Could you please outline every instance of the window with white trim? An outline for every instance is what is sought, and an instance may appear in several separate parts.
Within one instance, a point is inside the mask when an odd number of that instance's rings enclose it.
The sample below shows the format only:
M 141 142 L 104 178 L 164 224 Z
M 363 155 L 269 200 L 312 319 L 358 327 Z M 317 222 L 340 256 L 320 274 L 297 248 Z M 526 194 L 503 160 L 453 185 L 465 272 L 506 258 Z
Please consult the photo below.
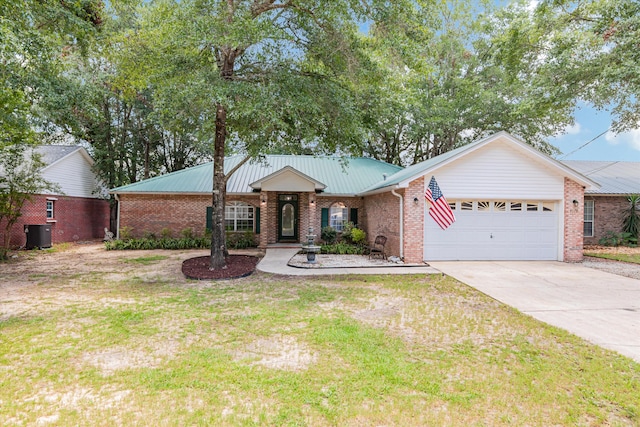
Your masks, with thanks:
M 46 203 L 46 218 L 49 219 L 53 219 L 54 217 L 54 200 L 47 200 Z
M 226 231 L 254 231 L 254 207 L 244 202 L 234 201 L 228 203 L 225 207 L 225 227 Z
M 338 202 L 331 205 L 329 212 L 329 225 L 333 228 L 338 231 L 342 231 L 345 225 L 348 221 L 348 209 L 344 203 Z
M 583 232 L 583 237 L 594 237 L 594 200 L 584 200 L 584 209 Z

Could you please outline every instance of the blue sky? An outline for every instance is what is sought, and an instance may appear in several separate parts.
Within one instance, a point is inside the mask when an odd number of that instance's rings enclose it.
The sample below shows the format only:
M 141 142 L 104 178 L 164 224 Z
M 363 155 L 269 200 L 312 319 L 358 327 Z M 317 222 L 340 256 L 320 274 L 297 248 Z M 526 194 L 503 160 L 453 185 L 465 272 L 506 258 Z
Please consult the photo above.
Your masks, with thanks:
M 599 111 L 585 104 L 581 104 L 575 113 L 575 125 L 566 129 L 564 134 L 547 140 L 561 150 L 562 154 L 555 156 L 560 160 L 611 160 L 640 162 L 640 128 L 616 135 L 612 132 L 608 132 L 597 138 L 596 137 L 607 130 L 611 125 L 611 115 L 605 111 Z M 583 148 L 579 148 L 593 139 L 595 139 Z

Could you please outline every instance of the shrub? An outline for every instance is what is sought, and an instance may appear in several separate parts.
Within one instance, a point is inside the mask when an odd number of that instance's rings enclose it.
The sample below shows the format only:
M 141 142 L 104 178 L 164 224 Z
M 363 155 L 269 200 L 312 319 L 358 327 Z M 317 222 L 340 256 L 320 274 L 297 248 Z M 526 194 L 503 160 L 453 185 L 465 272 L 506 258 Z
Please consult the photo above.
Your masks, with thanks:
M 609 231 L 599 240 L 599 244 L 605 246 L 615 246 L 613 247 L 622 246 L 636 246 L 639 240 L 628 232 L 617 233 Z
M 155 233 L 147 231 L 145 231 L 143 235 L 143 238 L 151 240 L 155 240 L 156 238 L 156 237 Z
M 172 230 L 166 227 L 161 230 L 160 234 L 162 239 L 167 239 L 172 237 Z
M 354 244 L 359 245 L 363 245 L 361 244 L 366 243 L 366 239 L 367 237 L 366 232 L 358 228 L 353 228 L 351 231 L 351 240 Z
M 192 228 L 188 227 L 189 228 L 186 228 L 181 231 L 181 235 L 186 239 L 191 239 L 195 238 L 195 234 Z
M 180 249 L 206 249 L 210 248 L 210 240 L 205 237 L 194 237 L 192 238 L 176 238 L 154 239 L 141 238 L 139 239 L 117 240 L 105 242 L 105 246 L 106 250 L 142 250 L 165 249 L 173 250 Z
M 623 231 L 628 234 L 632 237 L 637 239 L 640 228 L 640 195 L 634 194 L 627 197 L 628 206 L 623 211 Z
M 341 255 L 350 254 L 361 255 L 366 253 L 367 249 L 363 246 L 358 246 L 349 244 L 345 242 L 337 242 L 339 243 L 321 245 L 320 254 L 337 254 Z
M 133 228 L 126 226 L 120 228 L 119 233 L 119 238 L 122 240 L 129 240 L 133 238 L 132 234 L 133 230 Z
M 226 245 L 228 249 L 243 249 L 256 246 L 255 241 L 254 235 L 252 231 L 245 231 L 244 233 L 236 232 L 235 233 L 231 232 L 226 232 Z
M 343 226 L 343 231 L 342 229 L 341 235 L 342 239 L 346 240 L 347 242 L 352 243 L 352 238 L 351 234 L 353 229 L 354 229 L 354 225 L 353 222 L 346 222 Z
M 321 232 L 321 236 L 322 240 L 328 244 L 332 244 L 336 242 L 337 236 L 337 229 L 336 231 L 333 227 L 327 226 L 322 228 Z

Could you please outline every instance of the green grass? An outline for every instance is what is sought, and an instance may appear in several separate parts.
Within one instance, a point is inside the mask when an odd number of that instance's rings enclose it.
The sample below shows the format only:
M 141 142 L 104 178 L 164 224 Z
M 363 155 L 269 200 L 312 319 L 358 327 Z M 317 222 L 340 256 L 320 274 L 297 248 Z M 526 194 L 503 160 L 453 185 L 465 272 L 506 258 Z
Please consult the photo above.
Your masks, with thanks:
M 640 253 L 633 254 L 615 253 L 607 253 L 589 252 L 585 252 L 586 256 L 596 257 L 626 262 L 631 263 L 640 264 Z
M 302 279 L 261 275 L 233 281 L 193 283 L 145 276 L 159 267 L 135 260 L 118 261 L 128 268 L 116 281 L 95 273 L 79 276 L 72 271 L 37 287 L 37 302 L 25 287 L 0 300 L 5 308 L 0 317 L 0 425 L 33 425 L 47 421 L 52 425 L 239 425 L 327 426 L 376 425 L 640 425 L 640 365 L 617 354 L 592 345 L 557 328 L 550 327 L 501 304 L 446 276 L 352 276 Z M 10 311 L 21 301 L 23 309 Z M 10 271 L 2 277 L 11 280 Z

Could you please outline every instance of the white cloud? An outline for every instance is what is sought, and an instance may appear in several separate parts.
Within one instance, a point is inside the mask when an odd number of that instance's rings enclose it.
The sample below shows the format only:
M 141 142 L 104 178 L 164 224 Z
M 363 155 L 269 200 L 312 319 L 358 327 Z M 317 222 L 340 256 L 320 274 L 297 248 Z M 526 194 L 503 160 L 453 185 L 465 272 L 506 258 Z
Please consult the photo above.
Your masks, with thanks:
M 576 122 L 576 123 L 570 126 L 567 126 L 564 131 L 565 134 L 571 135 L 575 135 L 579 134 L 582 130 L 580 123 Z
M 612 145 L 616 145 L 621 144 L 627 145 L 633 149 L 640 151 L 640 129 L 634 129 L 627 132 L 616 134 L 610 131 L 606 133 L 605 138 L 608 143 Z
M 539 3 L 539 1 L 537 0 L 532 0 L 530 1 L 529 1 L 526 7 L 527 10 L 532 13 L 533 12 L 534 12 L 537 7 Z

